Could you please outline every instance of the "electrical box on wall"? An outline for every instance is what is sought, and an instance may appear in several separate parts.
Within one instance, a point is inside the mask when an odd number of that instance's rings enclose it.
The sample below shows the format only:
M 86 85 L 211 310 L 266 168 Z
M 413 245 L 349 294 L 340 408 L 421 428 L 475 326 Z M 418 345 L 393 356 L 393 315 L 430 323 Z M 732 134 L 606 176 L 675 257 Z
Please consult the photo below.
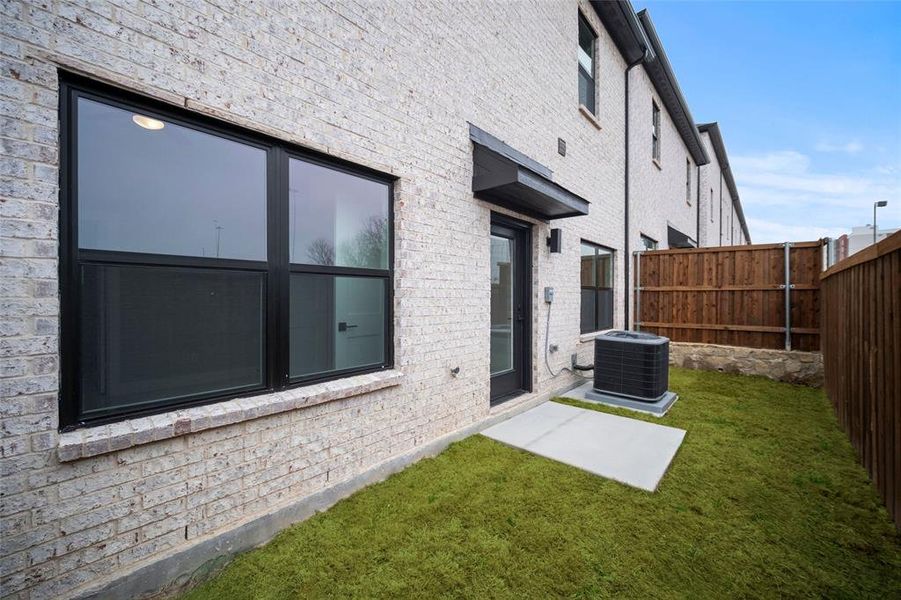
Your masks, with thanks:
M 544 296 L 545 302 L 549 304 L 554 301 L 555 289 L 552 287 L 544 287 Z

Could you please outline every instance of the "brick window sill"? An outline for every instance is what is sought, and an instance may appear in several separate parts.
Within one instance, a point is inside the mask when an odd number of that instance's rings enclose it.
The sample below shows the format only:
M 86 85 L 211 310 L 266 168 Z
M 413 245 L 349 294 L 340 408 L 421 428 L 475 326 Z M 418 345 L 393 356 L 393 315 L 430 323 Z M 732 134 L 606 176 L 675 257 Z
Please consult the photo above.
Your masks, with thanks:
M 383 371 L 353 376 L 338 380 L 314 384 L 274 393 L 245 398 L 241 398 L 144 417 L 137 418 L 102 426 L 62 433 L 59 437 L 58 455 L 61 463 L 99 455 L 153 442 L 289 411 L 346 398 L 401 384 L 404 375 L 395 368 Z
M 591 112 L 585 105 L 579 103 L 579 111 L 593 126 L 599 130 L 603 129 L 602 128 L 601 124 L 596 115 Z

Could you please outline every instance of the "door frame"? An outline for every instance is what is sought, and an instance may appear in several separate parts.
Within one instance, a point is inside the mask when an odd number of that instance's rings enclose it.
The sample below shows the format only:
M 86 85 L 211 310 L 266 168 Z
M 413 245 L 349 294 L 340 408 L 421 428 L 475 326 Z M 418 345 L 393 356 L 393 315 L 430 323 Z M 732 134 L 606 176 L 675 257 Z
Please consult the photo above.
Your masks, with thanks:
M 489 370 L 490 404 L 495 405 L 532 390 L 532 230 L 533 224 L 492 211 L 489 235 L 497 235 L 494 229 L 505 230 L 513 235 L 515 247 L 513 289 L 514 298 L 518 300 L 521 307 L 521 319 L 516 319 L 519 323 L 513 327 L 514 372 L 519 374 L 518 386 L 509 389 L 495 390 L 495 378 L 490 376 Z

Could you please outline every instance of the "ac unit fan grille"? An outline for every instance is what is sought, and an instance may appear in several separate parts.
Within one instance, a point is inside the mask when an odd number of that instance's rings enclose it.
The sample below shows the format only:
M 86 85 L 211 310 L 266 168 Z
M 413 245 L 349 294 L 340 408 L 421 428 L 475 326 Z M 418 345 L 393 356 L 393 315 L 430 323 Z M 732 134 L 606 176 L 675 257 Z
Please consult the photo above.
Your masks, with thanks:
M 668 382 L 668 339 L 648 334 L 614 331 L 595 338 L 594 387 L 597 391 L 631 397 L 648 401 L 655 401 L 667 392 Z

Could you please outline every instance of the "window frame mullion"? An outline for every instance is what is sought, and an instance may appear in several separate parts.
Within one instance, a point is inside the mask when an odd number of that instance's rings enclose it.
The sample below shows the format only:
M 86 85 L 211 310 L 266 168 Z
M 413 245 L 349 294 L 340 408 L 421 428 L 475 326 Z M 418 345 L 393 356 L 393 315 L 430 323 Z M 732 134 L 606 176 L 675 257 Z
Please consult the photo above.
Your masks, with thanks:
M 268 183 L 267 187 L 268 201 L 267 240 L 270 286 L 267 301 L 268 316 L 267 321 L 267 374 L 270 387 L 275 390 L 285 389 L 288 381 L 289 347 L 289 276 L 287 249 L 288 224 L 287 179 L 287 158 L 283 148 L 278 145 L 273 145 L 268 152 Z

